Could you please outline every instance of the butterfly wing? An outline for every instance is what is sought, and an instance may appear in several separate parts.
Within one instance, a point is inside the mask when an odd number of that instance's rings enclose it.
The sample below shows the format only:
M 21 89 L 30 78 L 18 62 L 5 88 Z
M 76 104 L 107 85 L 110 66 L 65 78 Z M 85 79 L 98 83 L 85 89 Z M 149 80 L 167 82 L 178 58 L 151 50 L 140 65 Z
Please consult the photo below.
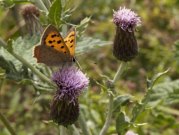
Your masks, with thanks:
M 49 25 L 44 31 L 43 35 L 41 39 L 41 45 L 45 45 L 53 48 L 58 51 L 62 53 L 65 53 L 66 55 L 70 55 L 70 54 L 69 50 L 64 41 L 61 35 L 58 31 L 53 25 Z
M 76 41 L 76 32 L 74 28 L 72 29 L 71 29 L 65 38 L 64 41 L 66 45 L 67 46 L 70 53 L 70 55 L 74 57 L 75 53 Z
M 70 52 L 64 41 L 62 37 L 58 31 L 54 26 L 50 25 L 45 29 L 40 42 L 40 45 L 35 46 L 34 51 L 34 57 L 36 57 L 38 63 L 43 63 L 50 66 L 54 66 L 64 64 L 62 63 L 72 62 L 73 58 L 70 53 Z
M 37 59 L 38 64 L 39 63 L 43 63 L 49 66 L 57 66 L 62 65 L 69 62 L 70 64 L 72 61 L 71 57 L 64 54 L 65 53 L 60 53 L 52 48 L 44 46 L 45 45 L 37 45 L 39 46 L 35 46 L 34 51 L 34 57 L 38 58 Z

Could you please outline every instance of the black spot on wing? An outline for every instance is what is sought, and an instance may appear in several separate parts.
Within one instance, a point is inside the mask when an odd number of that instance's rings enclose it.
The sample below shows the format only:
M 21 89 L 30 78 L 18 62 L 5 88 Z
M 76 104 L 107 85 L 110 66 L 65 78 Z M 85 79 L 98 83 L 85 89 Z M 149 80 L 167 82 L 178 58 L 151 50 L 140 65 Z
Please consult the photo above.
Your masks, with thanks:
M 61 40 L 58 40 L 57 43 L 60 44 L 61 42 Z
M 71 43 L 75 40 L 71 40 L 70 43 Z
M 76 35 L 72 34 L 68 37 L 72 37 Z
M 51 45 L 52 48 L 54 48 L 54 45 Z
M 69 47 L 72 48 L 74 46 L 72 45 Z
M 61 48 L 64 48 L 64 46 L 61 46 Z
M 49 40 L 48 43 L 50 43 L 50 44 L 54 41 Z
M 54 34 L 50 36 L 53 38 L 57 36 L 58 35 Z

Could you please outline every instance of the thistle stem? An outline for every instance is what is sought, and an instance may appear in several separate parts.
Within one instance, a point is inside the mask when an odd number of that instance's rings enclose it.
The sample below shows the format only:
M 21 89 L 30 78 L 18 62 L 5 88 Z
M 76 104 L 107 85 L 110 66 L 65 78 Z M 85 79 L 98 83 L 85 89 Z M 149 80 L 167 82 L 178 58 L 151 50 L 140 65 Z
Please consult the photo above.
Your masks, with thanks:
M 114 84 L 117 80 L 119 80 L 120 77 L 123 72 L 123 71 L 125 68 L 127 64 L 126 62 L 121 62 L 121 63 L 112 81 L 113 86 Z
M 23 58 L 14 52 L 12 51 L 7 51 L 22 63 L 26 66 L 33 72 L 43 81 L 44 81 L 53 86 L 56 87 L 54 83 L 48 78 L 43 74 L 40 72 L 35 68 L 28 62 Z M 0 37 L 0 46 L 1 46 L 5 49 L 7 49 L 7 45 L 6 42 L 4 42 Z
M 110 125 L 111 120 L 112 116 L 113 104 L 113 96 L 111 92 L 109 95 L 109 99 L 108 112 L 105 123 L 103 126 L 102 130 L 101 130 L 99 135 L 105 135 Z M 121 62 L 121 63 L 112 81 L 112 85 L 114 85 L 117 80 L 119 79 L 125 68 L 127 63 L 125 62 Z
M 90 134 L 87 127 L 84 117 L 83 113 L 81 112 L 78 120 L 83 133 L 83 135 L 90 135 Z
M 12 135 L 17 135 L 13 128 L 11 127 L 10 123 L 1 112 L 0 115 L 0 119 L 4 125 L 10 133 Z
M 60 127 L 60 135 L 67 135 L 65 127 L 61 126 Z

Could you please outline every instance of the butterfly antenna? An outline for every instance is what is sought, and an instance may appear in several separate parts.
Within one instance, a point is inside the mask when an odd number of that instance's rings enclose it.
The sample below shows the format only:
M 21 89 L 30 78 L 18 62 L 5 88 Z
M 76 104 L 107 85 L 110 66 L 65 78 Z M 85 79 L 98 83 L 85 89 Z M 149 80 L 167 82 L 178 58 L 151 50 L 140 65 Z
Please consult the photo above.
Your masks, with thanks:
M 79 63 L 77 59 L 74 57 L 74 60 L 77 65 L 78 66 L 81 71 L 82 69 L 82 68 Z

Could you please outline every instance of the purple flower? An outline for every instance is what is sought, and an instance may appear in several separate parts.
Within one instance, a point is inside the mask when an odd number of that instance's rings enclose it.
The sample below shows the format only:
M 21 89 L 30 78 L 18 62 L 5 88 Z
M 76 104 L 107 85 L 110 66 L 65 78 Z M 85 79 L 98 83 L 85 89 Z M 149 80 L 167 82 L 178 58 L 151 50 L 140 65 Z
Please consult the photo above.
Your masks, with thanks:
M 57 94 L 56 93 L 58 99 L 68 100 L 69 102 L 73 102 L 81 93 L 88 85 L 89 81 L 85 74 L 75 67 L 73 66 L 69 66 L 71 67 L 64 66 L 62 69 L 57 72 L 53 74 L 52 80 L 56 83 L 58 87 Z
M 51 110 L 50 114 L 53 121 L 60 125 L 67 126 L 72 124 L 78 119 L 79 113 L 79 107 L 78 98 L 79 96 L 82 92 L 88 85 L 89 81 L 85 74 L 83 74 L 80 70 L 73 66 L 65 66 L 57 72 L 53 74 L 52 80 L 57 84 L 57 90 L 54 96 L 53 100 L 51 104 Z
M 127 9 L 124 7 L 122 8 L 121 6 L 118 11 L 114 11 L 113 17 L 113 21 L 116 25 L 121 27 L 124 31 L 128 30 L 129 32 L 133 31 L 133 29 L 137 26 L 141 24 L 140 16 L 139 18 L 138 15 L 129 9 Z
M 134 32 L 135 27 L 141 23 L 140 19 L 137 14 L 130 10 L 131 9 L 127 9 L 124 7 L 120 7 L 118 11 L 114 11 L 113 17 L 113 21 L 116 26 L 116 34 L 114 39 L 113 48 L 113 53 L 115 57 L 119 60 L 126 62 L 131 61 L 138 53 L 138 48 L 137 41 L 135 37 Z

